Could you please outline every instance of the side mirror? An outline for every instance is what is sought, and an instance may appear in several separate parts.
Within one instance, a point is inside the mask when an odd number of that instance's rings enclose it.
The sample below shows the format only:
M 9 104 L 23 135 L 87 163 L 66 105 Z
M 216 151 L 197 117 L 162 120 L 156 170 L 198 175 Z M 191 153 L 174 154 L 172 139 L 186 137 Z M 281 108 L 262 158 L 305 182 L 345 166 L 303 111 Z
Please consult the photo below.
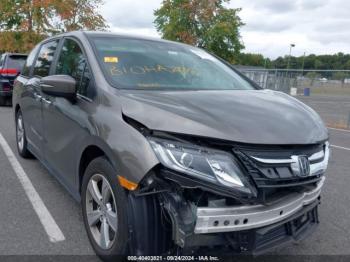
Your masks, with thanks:
M 63 97 L 68 99 L 72 99 L 75 98 L 76 94 L 76 80 L 70 76 L 66 75 L 53 75 L 51 76 L 43 77 L 40 82 L 40 84 L 42 91 L 43 92 L 49 95 L 59 97 Z

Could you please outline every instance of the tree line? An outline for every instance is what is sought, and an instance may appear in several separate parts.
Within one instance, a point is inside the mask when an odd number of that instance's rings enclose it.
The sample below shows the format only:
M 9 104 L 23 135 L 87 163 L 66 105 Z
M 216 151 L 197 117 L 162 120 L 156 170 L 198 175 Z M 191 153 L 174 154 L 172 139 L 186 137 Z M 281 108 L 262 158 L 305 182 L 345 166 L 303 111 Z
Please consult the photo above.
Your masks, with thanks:
M 312 54 L 298 57 L 292 56 L 289 59 L 289 56 L 279 57 L 273 60 L 267 58 L 260 54 L 242 53 L 239 57 L 239 64 L 253 66 L 262 67 L 270 69 L 276 68 L 281 69 L 287 69 L 288 65 L 288 60 L 290 59 L 289 65 L 289 69 L 319 70 L 350 70 L 350 54 L 345 54 L 340 52 L 332 55 L 318 55 Z

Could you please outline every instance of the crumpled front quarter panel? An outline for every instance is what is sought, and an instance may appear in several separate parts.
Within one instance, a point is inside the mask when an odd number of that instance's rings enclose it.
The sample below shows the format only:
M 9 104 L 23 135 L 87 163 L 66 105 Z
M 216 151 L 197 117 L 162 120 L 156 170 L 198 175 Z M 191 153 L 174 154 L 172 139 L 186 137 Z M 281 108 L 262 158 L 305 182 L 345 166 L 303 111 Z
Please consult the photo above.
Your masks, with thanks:
M 96 107 L 96 111 L 92 116 L 96 125 L 97 135 L 106 144 L 113 154 L 111 162 L 112 161 L 117 171 L 117 175 L 122 176 L 133 182 L 138 183 L 150 170 L 152 168 L 159 163 L 159 162 L 146 138 L 138 131 L 132 127 L 123 120 L 120 99 L 116 94 L 111 97 L 106 96 L 101 97 L 102 101 L 100 105 Z

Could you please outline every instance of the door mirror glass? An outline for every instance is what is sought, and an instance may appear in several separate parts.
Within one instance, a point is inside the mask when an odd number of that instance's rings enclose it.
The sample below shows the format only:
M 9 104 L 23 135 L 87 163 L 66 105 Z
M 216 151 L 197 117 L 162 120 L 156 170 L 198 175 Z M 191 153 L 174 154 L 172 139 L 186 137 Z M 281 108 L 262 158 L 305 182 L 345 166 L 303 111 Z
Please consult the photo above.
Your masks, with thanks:
M 75 98 L 76 94 L 76 81 L 73 77 L 66 75 L 50 75 L 52 76 L 48 76 L 41 79 L 40 83 L 42 91 L 43 92 L 49 95 L 59 97 L 64 97 L 70 99 Z

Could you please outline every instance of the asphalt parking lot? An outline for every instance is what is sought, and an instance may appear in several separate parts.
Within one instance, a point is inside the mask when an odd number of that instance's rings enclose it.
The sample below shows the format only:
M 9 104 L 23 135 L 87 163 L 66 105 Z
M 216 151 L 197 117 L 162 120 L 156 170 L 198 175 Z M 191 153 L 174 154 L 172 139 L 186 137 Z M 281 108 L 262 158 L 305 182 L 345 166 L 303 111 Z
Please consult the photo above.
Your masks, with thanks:
M 0 107 L 0 133 L 4 138 L 30 180 L 33 186 L 38 194 L 60 230 L 63 234 L 64 240 L 53 242 L 51 241 L 34 209 L 7 156 L 5 155 L 4 148 L 0 148 L 0 216 L 0 255 L 95 255 L 90 245 L 84 228 L 80 206 L 54 177 L 50 175 L 42 165 L 36 160 L 24 160 L 17 155 L 14 128 L 14 122 L 12 118 L 12 107 Z
M 9 148 L 4 148 L 4 144 L 0 143 L 0 221 L 0 255 L 90 255 L 94 254 L 86 235 L 81 214 L 81 208 L 57 180 L 51 176 L 37 160 L 25 160 L 19 157 L 17 153 L 15 139 L 14 124 L 11 107 L 0 107 L 0 132 Z M 272 254 L 286 255 L 284 254 L 296 255 L 300 254 L 311 255 L 350 255 L 350 192 L 349 188 L 350 182 L 350 131 L 330 129 L 332 149 L 332 156 L 327 175 L 327 179 L 322 196 L 322 204 L 320 210 L 320 219 L 321 223 L 318 229 L 312 236 L 298 244 L 292 244 L 276 250 Z M 42 203 L 64 238 L 51 239 L 45 228 L 45 221 L 40 220 L 34 205 L 29 200 L 33 195 L 28 196 L 28 192 L 40 198 L 36 200 Z M 29 191 L 23 187 L 23 182 L 17 173 L 21 166 L 30 181 L 35 192 Z M 14 161 L 13 156 L 9 156 L 9 149 L 13 152 L 14 158 L 18 160 L 20 167 L 11 165 Z M 99 260 L 95 257 L 91 256 L 90 259 Z
M 303 96 L 298 96 L 298 100 L 299 99 L 314 109 L 320 114 L 326 124 L 337 128 L 343 128 L 350 129 L 350 95 L 327 95 L 312 95 L 307 97 Z

